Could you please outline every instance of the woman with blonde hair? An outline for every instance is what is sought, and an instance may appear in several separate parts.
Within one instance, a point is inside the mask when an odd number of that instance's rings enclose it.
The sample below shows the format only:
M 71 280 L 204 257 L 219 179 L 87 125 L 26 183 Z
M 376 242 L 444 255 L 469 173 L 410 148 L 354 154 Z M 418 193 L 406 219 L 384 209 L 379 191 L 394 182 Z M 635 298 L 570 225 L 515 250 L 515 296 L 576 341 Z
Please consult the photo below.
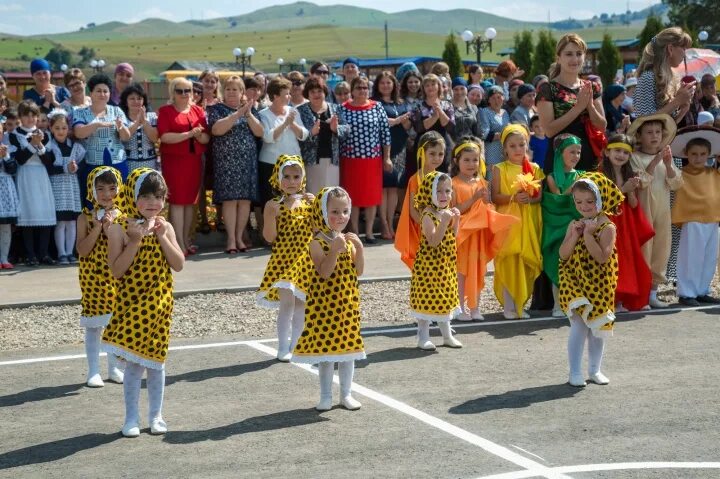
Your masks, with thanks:
M 204 70 L 198 78 L 198 81 L 202 83 L 203 87 L 203 97 L 200 106 L 204 109 L 208 106 L 216 104 L 222 101 L 222 92 L 220 91 L 221 85 L 219 75 L 214 70 Z
M 673 74 L 672 68 L 679 66 L 685 58 L 685 49 L 692 47 L 692 38 L 679 27 L 671 27 L 664 30 L 654 36 L 644 49 L 638 69 L 639 76 L 636 90 L 633 97 L 634 113 L 638 116 L 660 113 L 667 113 L 674 117 L 676 122 L 680 122 L 688 110 L 696 88 L 696 82 L 681 84 Z

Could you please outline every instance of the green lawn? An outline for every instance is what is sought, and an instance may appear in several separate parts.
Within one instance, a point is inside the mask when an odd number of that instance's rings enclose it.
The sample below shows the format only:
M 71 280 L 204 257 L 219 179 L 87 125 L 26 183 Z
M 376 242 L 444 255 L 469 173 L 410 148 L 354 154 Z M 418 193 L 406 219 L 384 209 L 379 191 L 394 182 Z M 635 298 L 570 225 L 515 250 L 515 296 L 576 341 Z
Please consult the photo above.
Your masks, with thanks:
M 44 57 L 53 46 L 51 41 L 44 39 L 16 37 L 7 37 L 0 34 L 0 60 L 4 64 L 6 60 L 14 60 L 19 59 L 22 55 L 26 55 L 30 58 L 40 57 Z

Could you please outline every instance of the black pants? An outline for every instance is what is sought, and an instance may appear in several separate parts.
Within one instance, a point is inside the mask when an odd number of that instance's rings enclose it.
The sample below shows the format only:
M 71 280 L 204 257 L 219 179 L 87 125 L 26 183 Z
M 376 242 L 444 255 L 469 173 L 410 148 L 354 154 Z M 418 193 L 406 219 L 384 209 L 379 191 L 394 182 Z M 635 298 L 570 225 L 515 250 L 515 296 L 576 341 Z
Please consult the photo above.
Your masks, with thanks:
M 35 259 L 40 260 L 50 255 L 48 251 L 53 226 L 37 226 L 35 227 L 22 227 L 22 232 L 25 251 L 25 256 L 26 260 L 31 260 Z

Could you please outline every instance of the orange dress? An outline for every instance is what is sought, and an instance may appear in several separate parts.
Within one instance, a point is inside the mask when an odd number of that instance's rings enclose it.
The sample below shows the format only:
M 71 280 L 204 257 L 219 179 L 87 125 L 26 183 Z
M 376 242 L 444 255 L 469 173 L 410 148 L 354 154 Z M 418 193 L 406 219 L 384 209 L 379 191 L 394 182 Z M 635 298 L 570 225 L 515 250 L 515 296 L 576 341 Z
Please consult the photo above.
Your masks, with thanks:
M 419 248 L 421 232 L 419 224 L 414 221 L 410 215 L 411 194 L 416 195 L 419 189 L 418 176 L 419 175 L 415 174 L 409 179 L 398 225 L 396 232 L 394 245 L 396 250 L 400 252 L 402 261 L 412 270 L 416 254 Z
M 479 295 L 483 288 L 488 263 L 493 259 L 506 240 L 512 226 L 520 221 L 515 216 L 498 213 L 493 205 L 480 200 L 475 203 L 461 215 L 459 229 L 457 236 L 457 271 L 465 277 L 465 291 L 460 291 L 461 301 L 464 295 L 467 299 L 467 306 L 472 309 L 477 307 Z M 475 183 L 469 183 L 457 176 L 452 178 L 454 205 L 458 205 L 470 200 L 477 190 L 484 188 L 489 189 L 487 181 L 479 177 Z

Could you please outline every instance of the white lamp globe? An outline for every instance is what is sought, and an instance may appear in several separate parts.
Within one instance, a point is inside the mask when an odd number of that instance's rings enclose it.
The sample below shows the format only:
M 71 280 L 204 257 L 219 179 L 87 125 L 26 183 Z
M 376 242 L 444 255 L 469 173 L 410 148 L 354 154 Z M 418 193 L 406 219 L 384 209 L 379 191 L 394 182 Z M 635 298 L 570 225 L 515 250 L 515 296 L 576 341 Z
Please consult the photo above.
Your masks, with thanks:
M 68 66 L 66 64 L 62 64 L 61 66 L 60 64 L 60 69 L 61 71 L 66 72 L 68 70 Z
M 495 28 L 491 27 L 490 27 L 486 29 L 485 34 L 485 35 L 487 39 L 492 40 L 497 37 L 497 32 Z
M 277 62 L 278 65 L 282 65 L 284 62 L 283 58 L 278 58 L 276 62 Z
M 463 41 L 468 42 L 472 41 L 474 37 L 474 36 L 473 32 L 469 30 L 464 30 L 460 35 Z
M 93 59 L 92 61 L 91 59 L 90 65 L 92 68 L 96 68 L 98 65 L 98 61 Z
M 305 58 L 302 58 L 299 60 L 299 64 L 302 65 L 306 65 L 307 61 Z
M 97 66 L 101 68 L 103 68 L 106 64 L 104 60 L 102 59 L 101 59 L 97 62 Z
M 255 52 L 255 49 L 252 47 L 248 47 L 246 50 L 246 55 L 249 57 L 253 56 Z
M 707 31 L 703 30 L 701 31 L 700 31 L 698 35 L 698 39 L 702 42 L 706 41 L 708 39 L 709 35 Z
M 238 57 L 242 55 L 242 49 L 237 47 L 233 49 L 233 56 Z

